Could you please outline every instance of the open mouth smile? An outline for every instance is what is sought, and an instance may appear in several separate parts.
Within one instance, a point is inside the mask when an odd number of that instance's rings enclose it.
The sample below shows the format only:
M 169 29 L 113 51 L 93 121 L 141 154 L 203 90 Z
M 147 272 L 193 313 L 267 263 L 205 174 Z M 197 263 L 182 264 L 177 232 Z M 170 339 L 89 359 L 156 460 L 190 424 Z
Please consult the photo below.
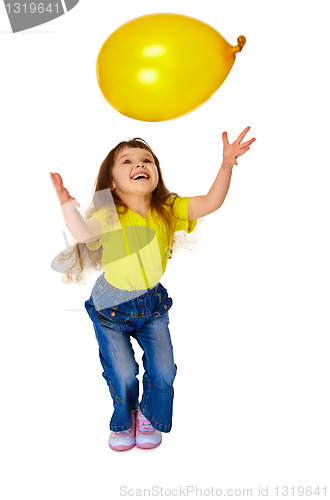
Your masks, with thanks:
M 146 180 L 150 179 L 150 175 L 146 173 L 142 172 L 140 172 L 136 174 L 131 177 L 132 180 Z

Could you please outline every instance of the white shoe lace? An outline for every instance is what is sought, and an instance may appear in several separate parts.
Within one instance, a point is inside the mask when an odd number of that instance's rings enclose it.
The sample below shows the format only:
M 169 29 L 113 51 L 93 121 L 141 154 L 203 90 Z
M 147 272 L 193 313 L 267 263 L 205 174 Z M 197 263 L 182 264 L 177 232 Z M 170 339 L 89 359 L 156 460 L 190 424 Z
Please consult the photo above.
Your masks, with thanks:
M 139 419 L 139 428 L 140 432 L 152 432 L 155 430 L 154 428 L 149 421 L 145 418 L 141 419 Z

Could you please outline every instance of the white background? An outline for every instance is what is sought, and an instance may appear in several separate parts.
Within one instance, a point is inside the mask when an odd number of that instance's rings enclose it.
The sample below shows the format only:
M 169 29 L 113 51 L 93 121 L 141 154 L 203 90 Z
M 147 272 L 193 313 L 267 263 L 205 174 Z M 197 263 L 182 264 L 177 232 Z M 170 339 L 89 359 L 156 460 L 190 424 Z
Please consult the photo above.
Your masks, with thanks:
M 1 451 L 4 455 L 2 487 L 5 499 L 120 499 L 120 485 L 136 489 L 157 486 L 171 489 L 192 484 L 201 488 L 252 488 L 257 499 L 258 487 L 270 486 L 268 498 L 276 498 L 273 486 L 325 486 L 329 478 L 329 180 L 329 7 L 328 2 L 240 0 L 233 1 L 82 1 L 72 11 L 48 24 L 12 35 L 4 7 L 0 3 L 0 142 L 2 229 L 1 428 Z M 89 202 L 99 166 L 110 149 L 121 140 L 136 136 L 145 138 L 159 158 L 167 187 L 183 196 L 205 195 L 220 168 L 222 151 L 221 133 L 226 130 L 232 142 L 247 125 L 253 127 L 246 138 L 257 137 L 256 142 L 235 168 L 228 197 L 220 210 L 204 218 L 194 251 L 180 250 L 170 262 L 162 280 L 174 302 L 169 318 L 178 372 L 175 387 L 174 426 L 170 434 L 164 435 L 162 447 L 149 451 L 134 449 L 124 454 L 111 451 L 107 445 L 112 404 L 102 373 L 93 327 L 83 307 L 98 273 L 84 286 L 61 284 L 60 275 L 50 269 L 50 262 L 65 246 L 62 231 L 66 230 L 48 172 L 60 171 L 67 186 L 84 208 Z M 248 39 L 225 83 L 206 104 L 184 117 L 163 123 L 143 123 L 120 115 L 105 101 L 96 83 L 95 64 L 98 51 L 109 34 L 123 23 L 139 15 L 161 11 L 187 14 L 211 24 L 234 46 L 241 33 Z

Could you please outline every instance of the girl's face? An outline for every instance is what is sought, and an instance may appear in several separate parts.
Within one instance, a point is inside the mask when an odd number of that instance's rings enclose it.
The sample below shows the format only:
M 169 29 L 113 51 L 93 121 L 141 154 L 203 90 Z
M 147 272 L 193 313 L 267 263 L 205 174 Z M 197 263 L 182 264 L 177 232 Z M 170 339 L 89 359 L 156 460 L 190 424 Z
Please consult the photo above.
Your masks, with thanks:
M 111 190 L 116 190 L 117 194 L 135 194 L 144 195 L 151 194 L 158 185 L 159 177 L 158 170 L 152 155 L 145 149 L 125 147 L 116 155 L 116 159 L 112 169 L 113 182 L 111 186 Z

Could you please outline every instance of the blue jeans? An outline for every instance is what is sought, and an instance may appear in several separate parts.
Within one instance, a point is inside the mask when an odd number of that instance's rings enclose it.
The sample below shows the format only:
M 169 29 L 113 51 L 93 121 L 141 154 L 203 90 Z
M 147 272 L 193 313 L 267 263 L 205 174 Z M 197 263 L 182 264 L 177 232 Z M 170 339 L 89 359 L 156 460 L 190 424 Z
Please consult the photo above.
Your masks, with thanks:
M 85 303 L 85 307 L 92 321 L 99 346 L 99 355 L 103 370 L 103 376 L 107 383 L 113 400 L 114 410 L 110 423 L 110 429 L 116 432 L 129 429 L 132 422 L 132 412 L 139 406 L 142 414 L 149 420 L 156 429 L 162 432 L 167 432 L 171 431 L 174 392 L 173 385 L 177 367 L 174 363 L 172 343 L 168 326 L 169 322 L 168 311 L 172 305 L 172 300 L 168 295 L 166 289 L 159 283 L 150 289 L 129 291 L 117 289 L 104 279 L 104 272 L 97 280 L 93 288 L 90 298 Z M 136 339 L 144 353 L 142 359 L 145 372 L 143 376 L 143 392 L 142 399 L 139 405 L 139 383 L 137 376 L 139 372 L 139 367 L 135 359 L 130 337 Z

